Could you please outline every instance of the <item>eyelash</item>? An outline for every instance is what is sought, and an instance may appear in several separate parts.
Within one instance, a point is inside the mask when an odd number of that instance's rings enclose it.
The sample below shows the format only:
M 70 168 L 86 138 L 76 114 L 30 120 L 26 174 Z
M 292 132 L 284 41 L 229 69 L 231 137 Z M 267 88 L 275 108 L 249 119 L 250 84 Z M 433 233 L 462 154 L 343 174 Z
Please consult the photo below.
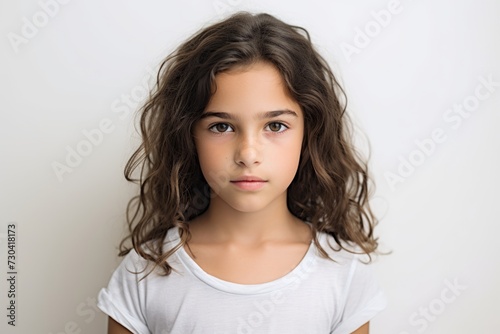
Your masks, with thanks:
M 217 123 L 210 125 L 208 129 L 213 133 L 217 135 L 221 135 L 229 131 L 226 131 L 222 132 L 214 131 L 212 129 L 219 125 L 223 124 L 229 126 L 227 127 L 231 127 L 232 126 L 227 123 Z M 278 124 L 280 125 L 285 129 L 281 131 L 271 131 L 271 132 L 276 134 L 280 134 L 288 130 L 289 128 L 288 126 L 281 122 L 271 122 L 266 125 L 266 129 L 270 124 Z

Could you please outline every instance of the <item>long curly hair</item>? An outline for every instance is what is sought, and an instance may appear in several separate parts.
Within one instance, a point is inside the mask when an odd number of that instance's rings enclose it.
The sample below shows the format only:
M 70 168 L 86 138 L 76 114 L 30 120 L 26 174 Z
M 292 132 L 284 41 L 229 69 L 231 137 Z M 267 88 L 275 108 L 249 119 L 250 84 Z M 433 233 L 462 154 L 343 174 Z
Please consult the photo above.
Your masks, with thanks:
M 309 34 L 304 28 L 290 25 L 268 14 L 254 14 L 240 12 L 201 30 L 181 45 L 162 62 L 150 97 L 140 111 L 140 130 L 143 141 L 127 162 L 124 173 L 127 180 L 140 185 L 140 193 L 130 200 L 127 209 L 129 234 L 120 244 L 120 256 L 124 256 L 133 248 L 141 256 L 163 269 L 166 276 L 173 270 L 166 260 L 177 250 L 187 244 L 190 239 L 189 221 L 204 212 L 210 203 L 210 190 L 200 168 L 192 134 L 193 126 L 199 119 L 214 91 L 214 79 L 217 74 L 236 67 L 262 61 L 272 64 L 278 69 L 292 97 L 301 106 L 304 116 L 304 137 L 298 170 L 287 191 L 287 205 L 290 212 L 304 221 L 310 222 L 314 230 L 330 234 L 340 247 L 352 252 L 352 244 L 369 256 L 377 250 L 378 243 L 372 232 L 377 222 L 369 206 L 369 186 L 368 167 L 352 144 L 352 124 L 346 112 L 347 100 L 345 94 L 324 58 L 313 47 Z M 180 228 L 180 242 L 169 249 L 164 250 L 164 239 L 168 230 L 174 227 Z M 315 232 L 313 240 L 323 256 L 328 256 L 319 243 Z

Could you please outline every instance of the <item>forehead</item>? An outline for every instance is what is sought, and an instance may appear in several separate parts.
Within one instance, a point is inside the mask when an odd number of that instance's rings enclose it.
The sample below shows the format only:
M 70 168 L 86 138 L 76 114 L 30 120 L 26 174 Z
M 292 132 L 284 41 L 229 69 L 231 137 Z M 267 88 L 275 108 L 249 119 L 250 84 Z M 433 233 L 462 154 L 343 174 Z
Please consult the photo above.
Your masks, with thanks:
M 283 109 L 289 109 L 300 113 L 300 107 L 296 101 L 292 98 L 280 73 L 273 65 L 263 62 L 258 62 L 250 65 L 239 67 L 217 74 L 215 78 L 215 82 L 216 90 L 205 109 L 207 111 L 213 110 L 229 112 L 236 112 L 249 113 Z
M 275 66 L 267 62 L 260 61 L 247 65 L 240 65 L 226 71 L 219 73 L 215 76 L 215 82 L 218 89 L 221 86 L 226 89 L 231 87 L 233 83 L 238 83 L 238 88 L 244 88 L 248 86 L 254 90 L 256 89 L 255 85 L 264 85 L 268 88 L 272 87 L 286 90 L 286 86 L 282 78 L 281 74 Z

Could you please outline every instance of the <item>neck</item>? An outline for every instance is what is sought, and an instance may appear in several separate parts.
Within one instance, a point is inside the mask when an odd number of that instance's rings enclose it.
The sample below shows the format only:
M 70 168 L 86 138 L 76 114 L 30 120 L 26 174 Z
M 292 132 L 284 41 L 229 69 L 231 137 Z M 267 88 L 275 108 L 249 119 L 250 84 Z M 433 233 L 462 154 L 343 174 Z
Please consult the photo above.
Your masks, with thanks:
M 230 206 L 217 196 L 211 198 L 210 206 L 205 213 L 197 219 L 204 232 L 205 236 L 215 241 L 224 242 L 235 242 L 249 244 L 260 243 L 271 240 L 279 240 L 289 237 L 296 229 L 298 224 L 302 224 L 302 221 L 290 213 L 287 207 L 286 194 L 277 198 L 265 207 L 255 211 L 247 212 L 240 211 Z

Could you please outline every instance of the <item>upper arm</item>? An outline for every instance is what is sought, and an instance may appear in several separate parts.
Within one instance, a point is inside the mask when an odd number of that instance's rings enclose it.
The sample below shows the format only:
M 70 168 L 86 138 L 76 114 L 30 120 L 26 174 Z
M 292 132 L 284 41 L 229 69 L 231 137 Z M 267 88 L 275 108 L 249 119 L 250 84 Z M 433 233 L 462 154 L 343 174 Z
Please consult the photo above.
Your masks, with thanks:
M 131 251 L 124 258 L 119 266 L 114 272 L 107 287 L 102 289 L 99 293 L 97 305 L 108 317 L 107 334 L 115 334 L 150 333 L 143 310 L 145 299 L 146 279 L 140 283 L 138 277 L 143 270 L 147 269 L 147 261 L 142 259 L 135 251 Z
M 110 317 L 108 317 L 108 334 L 134 334 L 117 322 L 112 318 Z
M 369 322 L 366 323 L 350 334 L 369 334 Z

